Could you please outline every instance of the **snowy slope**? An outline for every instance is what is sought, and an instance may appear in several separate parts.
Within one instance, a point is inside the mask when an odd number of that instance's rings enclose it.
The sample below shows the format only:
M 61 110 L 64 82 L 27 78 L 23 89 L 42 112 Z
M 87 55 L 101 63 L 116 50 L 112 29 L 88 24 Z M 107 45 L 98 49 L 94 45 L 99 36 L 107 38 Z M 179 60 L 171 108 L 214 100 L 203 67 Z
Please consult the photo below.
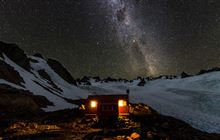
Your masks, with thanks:
M 15 71 L 17 71 L 24 81 L 22 84 L 24 87 L 11 83 L 3 79 L 0 79 L 0 84 L 5 84 L 18 89 L 28 90 L 29 91 L 35 95 L 39 95 L 44 96 L 55 105 L 51 106 L 47 106 L 47 108 L 43 108 L 43 110 L 48 111 L 53 111 L 62 109 L 71 108 L 77 107 L 77 106 L 67 102 L 64 98 L 73 99 L 78 99 L 85 98 L 88 96 L 88 92 L 80 89 L 75 86 L 70 84 L 65 81 L 57 74 L 52 70 L 45 60 L 42 59 L 37 57 L 32 56 L 30 57 L 36 61 L 35 63 L 31 62 L 30 61 L 32 70 L 30 72 L 24 69 L 15 63 L 3 53 L 3 58 L 1 58 L 1 60 L 13 67 Z M 37 71 L 38 70 L 43 70 L 47 72 L 47 73 L 53 81 L 53 83 L 57 85 L 61 90 L 62 91 L 60 91 L 55 88 L 45 79 L 41 77 Z
M 92 86 L 81 87 L 87 89 L 92 92 L 97 92 L 98 95 L 100 91 L 106 94 L 114 93 L 121 92 L 119 93 L 125 92 L 126 89 L 130 89 L 130 101 L 134 103 L 145 103 L 150 105 L 157 110 L 163 114 L 175 117 L 183 120 L 189 123 L 194 127 L 204 131 L 220 133 L 220 78 L 220 72 L 213 72 L 205 74 L 181 79 L 180 78 L 171 80 L 165 79 L 159 79 L 151 81 L 147 81 L 146 85 L 143 87 L 138 87 L 137 85 L 140 80 L 136 80 L 131 83 L 115 82 L 105 83 L 95 82 L 93 79 L 91 82 Z

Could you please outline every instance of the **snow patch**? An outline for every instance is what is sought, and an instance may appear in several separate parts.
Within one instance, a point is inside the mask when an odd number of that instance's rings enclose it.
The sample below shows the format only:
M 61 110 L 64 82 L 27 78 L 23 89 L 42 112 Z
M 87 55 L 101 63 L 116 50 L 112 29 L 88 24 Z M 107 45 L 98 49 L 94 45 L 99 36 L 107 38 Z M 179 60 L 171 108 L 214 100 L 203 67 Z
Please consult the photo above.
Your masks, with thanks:
M 3 79 L 0 79 L 0 84 L 5 84 L 17 89 L 21 89 L 24 90 L 24 88 L 13 83 L 7 81 Z
M 37 74 L 38 69 L 39 70 L 43 70 L 49 75 L 51 79 L 63 92 L 61 92 L 61 96 L 66 97 L 64 98 L 77 99 L 83 99 L 87 98 L 88 94 L 89 94 L 88 91 L 86 91 L 76 87 L 76 86 L 69 83 L 64 80 L 49 66 L 45 60 L 38 57 L 36 57 L 32 56 L 31 58 L 39 62 L 37 63 L 31 63 L 31 67 L 34 69 L 33 71 L 38 78 L 41 78 L 39 74 Z

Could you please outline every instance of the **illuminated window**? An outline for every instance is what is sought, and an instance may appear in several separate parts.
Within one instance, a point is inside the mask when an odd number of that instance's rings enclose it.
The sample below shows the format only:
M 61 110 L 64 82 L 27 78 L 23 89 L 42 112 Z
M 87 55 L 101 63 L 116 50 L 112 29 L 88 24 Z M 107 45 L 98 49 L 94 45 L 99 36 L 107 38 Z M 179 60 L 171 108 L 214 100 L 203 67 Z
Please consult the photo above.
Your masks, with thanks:
M 91 107 L 93 108 L 97 107 L 97 101 L 91 101 Z
M 121 107 L 128 105 L 127 104 L 127 102 L 123 100 L 119 100 L 118 102 L 118 106 Z

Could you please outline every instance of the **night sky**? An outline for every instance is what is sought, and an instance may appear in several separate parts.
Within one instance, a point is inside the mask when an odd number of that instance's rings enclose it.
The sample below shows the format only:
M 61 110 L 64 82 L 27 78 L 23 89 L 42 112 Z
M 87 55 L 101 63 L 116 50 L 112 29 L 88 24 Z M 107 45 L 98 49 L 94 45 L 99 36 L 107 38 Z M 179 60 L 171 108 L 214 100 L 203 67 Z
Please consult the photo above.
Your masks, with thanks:
M 61 62 L 71 73 L 75 78 L 83 76 L 119 77 L 124 78 L 134 78 L 138 76 L 150 76 L 179 74 L 183 71 L 190 73 L 195 73 L 202 69 L 206 69 L 218 66 L 220 67 L 220 0 L 0 0 L 0 40 L 3 41 L 17 44 L 29 54 L 33 54 L 38 52 L 49 58 L 54 58 Z

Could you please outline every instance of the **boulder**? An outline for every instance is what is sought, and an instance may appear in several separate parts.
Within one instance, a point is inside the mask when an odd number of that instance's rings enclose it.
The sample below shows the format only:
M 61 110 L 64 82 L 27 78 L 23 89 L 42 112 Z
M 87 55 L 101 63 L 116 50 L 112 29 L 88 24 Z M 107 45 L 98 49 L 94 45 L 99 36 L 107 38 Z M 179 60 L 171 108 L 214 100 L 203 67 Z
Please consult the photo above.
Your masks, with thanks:
M 130 137 L 131 139 L 136 140 L 140 138 L 140 134 L 139 134 L 135 132 L 133 132 Z

